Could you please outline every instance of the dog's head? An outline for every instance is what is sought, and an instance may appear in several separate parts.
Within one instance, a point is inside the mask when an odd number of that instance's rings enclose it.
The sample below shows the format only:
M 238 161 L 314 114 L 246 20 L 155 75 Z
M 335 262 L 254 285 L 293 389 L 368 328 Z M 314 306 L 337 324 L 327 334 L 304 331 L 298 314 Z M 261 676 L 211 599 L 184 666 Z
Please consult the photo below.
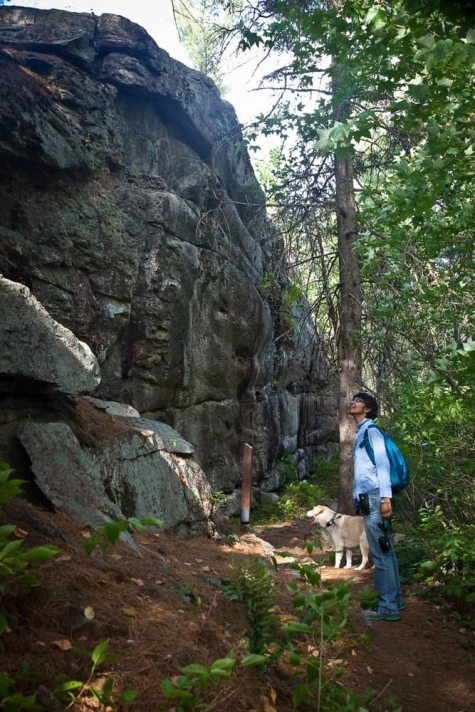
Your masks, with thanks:
M 306 517 L 311 520 L 312 523 L 316 523 L 323 527 L 325 527 L 335 513 L 335 512 L 328 507 L 321 505 L 317 505 L 312 509 L 307 512 Z
M 316 522 L 320 524 L 321 523 L 319 519 L 323 513 L 326 508 L 326 507 L 318 505 L 314 507 L 306 513 L 306 516 L 311 522 L 312 523 Z

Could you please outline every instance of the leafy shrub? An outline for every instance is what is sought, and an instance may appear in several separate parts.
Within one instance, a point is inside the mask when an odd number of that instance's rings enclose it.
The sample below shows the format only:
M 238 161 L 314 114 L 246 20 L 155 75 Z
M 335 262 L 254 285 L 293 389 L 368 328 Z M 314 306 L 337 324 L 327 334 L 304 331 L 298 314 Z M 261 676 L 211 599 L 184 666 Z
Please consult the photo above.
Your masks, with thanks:
M 398 391 L 389 393 L 390 400 L 398 404 L 397 418 L 382 425 L 390 428 L 407 459 L 412 475 L 412 482 L 396 504 L 401 504 L 400 510 L 406 510 L 406 518 L 415 518 L 419 509 L 427 505 L 433 508 L 440 504 L 448 520 L 462 524 L 475 523 L 475 404 L 472 387 L 461 395 L 441 379 L 433 378 L 417 382 L 409 379 L 407 383 L 399 386 Z
M 329 458 L 322 456 L 314 458 L 312 465 L 312 478 L 325 493 L 325 497 L 331 499 L 336 499 L 338 495 L 339 477 L 339 453 L 335 453 Z
M 235 653 L 229 653 L 226 657 L 215 661 L 209 668 L 196 662 L 181 668 L 181 675 L 172 680 L 166 679 L 162 681 L 161 686 L 164 693 L 170 699 L 177 700 L 175 709 L 179 712 L 186 709 L 194 709 L 207 707 L 201 699 L 203 692 L 207 692 L 212 688 L 219 685 L 225 679 L 229 678 L 232 674 L 237 661 Z
M 283 493 L 279 502 L 279 508 L 284 518 L 289 519 L 302 515 L 324 497 L 324 491 L 320 488 L 307 480 L 290 483 Z
M 419 530 L 427 550 L 427 557 L 421 561 L 414 579 L 425 584 L 425 594 L 435 598 L 446 606 L 463 624 L 475 627 L 474 603 L 475 599 L 475 524 L 467 524 L 463 526 L 446 518 L 442 507 L 439 505 L 434 508 L 425 508 L 420 511 L 421 521 Z
M 417 528 L 413 528 L 400 538 L 398 536 L 395 546 L 397 554 L 399 572 L 402 583 L 407 584 L 414 582 L 414 578 L 422 562 L 429 557 L 429 550 L 424 540 L 418 532 Z
M 164 679 L 161 684 L 162 690 L 168 698 L 174 700 L 174 711 L 179 712 L 188 709 L 205 709 L 209 707 L 203 699 L 210 690 L 217 687 L 235 674 L 238 663 L 236 654 L 231 651 L 226 657 L 215 661 L 208 667 L 198 663 L 193 663 L 184 667 L 179 671 L 183 674 L 172 679 Z M 239 667 L 256 666 L 261 666 L 265 660 L 263 656 L 248 654 L 239 663 Z
M 322 500 L 325 496 L 324 490 L 309 479 L 303 480 L 296 480 L 288 482 L 278 491 L 279 499 L 275 504 L 269 505 L 259 505 L 253 508 L 252 515 L 253 523 L 261 525 L 275 523 L 290 520 L 303 515 L 318 502 Z M 295 471 L 294 463 L 293 467 Z
M 5 608 L 5 600 L 27 591 L 38 583 L 38 571 L 31 567 L 32 562 L 48 560 L 54 557 L 60 550 L 55 546 L 41 546 L 33 548 L 27 551 L 23 551 L 23 539 L 10 539 L 16 528 L 15 525 L 1 525 L 0 530 L 0 635 L 7 629 L 9 620 L 15 617 Z M 23 480 L 9 479 L 13 471 L 6 462 L 0 461 L 0 503 L 5 504 L 11 497 L 20 493 Z
M 96 548 L 100 548 L 103 553 L 106 553 L 109 544 L 117 544 L 121 534 L 129 530 L 142 531 L 148 526 L 154 526 L 158 528 L 162 527 L 162 522 L 156 518 L 152 517 L 147 517 L 139 519 L 132 517 L 123 520 L 113 521 L 105 523 L 101 528 L 95 530 L 91 537 L 83 540 L 83 546 L 86 553 L 89 557 Z

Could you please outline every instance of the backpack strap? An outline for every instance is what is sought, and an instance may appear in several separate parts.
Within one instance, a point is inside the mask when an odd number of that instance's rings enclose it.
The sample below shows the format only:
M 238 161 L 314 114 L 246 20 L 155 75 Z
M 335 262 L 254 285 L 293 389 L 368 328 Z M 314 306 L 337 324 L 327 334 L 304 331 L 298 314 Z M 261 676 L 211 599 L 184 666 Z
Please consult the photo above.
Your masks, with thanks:
M 382 429 L 377 425 L 373 423 L 372 423 L 366 427 L 364 434 L 363 441 L 360 445 L 360 447 L 363 447 L 364 440 L 369 440 L 368 431 L 370 428 L 374 428 L 378 430 L 380 433 L 384 435 L 384 433 Z
M 372 423 L 365 428 L 363 439 L 359 446 L 361 448 L 365 447 L 367 453 L 373 465 L 375 465 L 374 451 L 369 440 L 368 430 L 371 428 L 377 429 L 380 433 L 384 435 L 383 431 L 376 424 Z

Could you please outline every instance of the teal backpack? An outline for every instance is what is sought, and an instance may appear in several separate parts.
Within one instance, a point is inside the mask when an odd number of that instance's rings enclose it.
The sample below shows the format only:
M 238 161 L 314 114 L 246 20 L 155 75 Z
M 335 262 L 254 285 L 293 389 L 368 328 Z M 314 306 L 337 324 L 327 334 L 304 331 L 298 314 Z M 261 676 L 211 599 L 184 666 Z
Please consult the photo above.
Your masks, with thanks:
M 369 441 L 368 430 L 373 427 L 379 430 L 385 439 L 386 451 L 390 465 L 390 476 L 392 493 L 396 494 L 403 490 L 409 483 L 410 479 L 410 472 L 406 460 L 396 444 L 388 434 L 376 425 L 372 423 L 365 431 L 364 437 L 360 447 L 364 446 L 371 461 L 374 466 L 375 462 L 373 449 Z

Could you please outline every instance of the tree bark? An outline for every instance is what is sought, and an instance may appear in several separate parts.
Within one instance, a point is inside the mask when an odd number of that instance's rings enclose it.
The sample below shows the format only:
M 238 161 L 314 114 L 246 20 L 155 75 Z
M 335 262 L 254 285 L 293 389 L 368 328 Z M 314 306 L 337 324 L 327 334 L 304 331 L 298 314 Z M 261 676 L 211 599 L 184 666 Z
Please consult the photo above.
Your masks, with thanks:
M 340 321 L 338 338 L 339 406 L 340 459 L 339 474 L 338 511 L 348 514 L 354 514 L 353 495 L 353 454 L 355 427 L 349 415 L 349 406 L 352 395 L 361 387 L 361 348 L 360 344 L 362 305 L 360 269 L 357 255 L 354 249 L 354 244 L 357 237 L 356 208 L 353 175 L 353 164 L 351 155 L 347 154 L 342 158 L 335 157 L 335 177 L 340 289 Z

